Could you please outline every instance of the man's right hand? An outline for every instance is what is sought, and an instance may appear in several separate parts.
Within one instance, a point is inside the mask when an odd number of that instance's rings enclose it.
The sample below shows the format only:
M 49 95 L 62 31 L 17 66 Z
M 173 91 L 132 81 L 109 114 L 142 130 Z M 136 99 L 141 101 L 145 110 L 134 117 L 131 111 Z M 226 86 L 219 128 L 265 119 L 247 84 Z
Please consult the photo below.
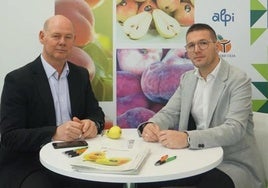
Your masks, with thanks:
M 72 121 L 68 121 L 62 124 L 57 127 L 56 132 L 52 139 L 54 140 L 63 141 L 70 141 L 80 139 L 83 133 L 82 130 L 83 124 L 80 122 Z

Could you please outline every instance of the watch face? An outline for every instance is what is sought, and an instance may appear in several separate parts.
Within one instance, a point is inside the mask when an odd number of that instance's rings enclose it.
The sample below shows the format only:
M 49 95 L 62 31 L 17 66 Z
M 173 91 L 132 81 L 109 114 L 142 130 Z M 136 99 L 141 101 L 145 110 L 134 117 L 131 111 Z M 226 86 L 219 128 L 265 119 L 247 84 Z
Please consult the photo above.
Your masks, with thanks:
M 142 135 L 142 133 L 138 127 L 137 131 L 139 136 L 141 137 Z

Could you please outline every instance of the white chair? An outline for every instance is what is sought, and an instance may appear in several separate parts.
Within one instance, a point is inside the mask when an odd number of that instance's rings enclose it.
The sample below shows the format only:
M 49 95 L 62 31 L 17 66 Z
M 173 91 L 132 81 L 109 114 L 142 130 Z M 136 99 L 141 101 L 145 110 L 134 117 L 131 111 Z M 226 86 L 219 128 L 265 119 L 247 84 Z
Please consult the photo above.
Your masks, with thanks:
M 254 131 L 256 139 L 257 145 L 259 149 L 263 162 L 265 171 L 266 183 L 266 187 L 268 188 L 268 113 L 266 113 L 254 112 L 253 115 L 254 127 Z M 178 188 L 185 188 L 183 187 L 175 187 Z M 171 188 L 173 187 L 169 187 L 167 188 Z
M 265 171 L 266 183 L 266 187 L 268 188 L 268 113 L 266 113 L 254 112 L 253 120 L 254 122 L 254 130 L 257 144 L 263 161 Z

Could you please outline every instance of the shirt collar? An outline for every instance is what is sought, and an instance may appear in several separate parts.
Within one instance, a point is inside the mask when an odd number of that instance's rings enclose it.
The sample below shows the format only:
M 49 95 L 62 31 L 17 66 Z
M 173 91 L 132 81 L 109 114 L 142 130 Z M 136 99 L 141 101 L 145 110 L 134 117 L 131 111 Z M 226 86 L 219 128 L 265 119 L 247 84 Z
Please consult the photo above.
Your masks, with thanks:
M 54 76 L 56 78 L 58 77 L 58 73 L 55 68 L 50 65 L 43 57 L 41 54 L 41 58 L 42 64 L 44 68 L 45 72 L 47 76 L 47 78 L 51 78 L 49 77 Z M 67 76 L 69 73 L 69 68 L 68 63 L 65 63 L 62 74 L 62 76 Z
M 220 60 L 216 67 L 215 67 L 211 73 L 209 73 L 207 77 L 210 78 L 216 78 L 216 77 L 218 73 L 221 61 L 222 61 L 220 57 Z M 195 74 L 200 80 L 202 78 L 199 72 L 197 67 L 195 67 L 194 75 Z

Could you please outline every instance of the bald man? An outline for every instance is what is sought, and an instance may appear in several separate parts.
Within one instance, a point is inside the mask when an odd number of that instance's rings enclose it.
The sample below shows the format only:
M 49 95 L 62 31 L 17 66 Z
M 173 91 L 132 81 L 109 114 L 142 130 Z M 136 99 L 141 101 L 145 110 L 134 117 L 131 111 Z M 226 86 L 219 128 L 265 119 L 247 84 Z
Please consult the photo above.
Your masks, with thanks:
M 0 131 L 1 135 L 0 150 L 0 188 L 29 188 L 80 187 L 122 187 L 122 184 L 116 184 L 85 181 L 74 179 L 56 174 L 44 168 L 39 161 L 39 152 L 41 147 L 52 140 L 57 141 L 70 141 L 78 139 L 88 139 L 93 138 L 104 129 L 104 114 L 93 92 L 89 79 L 89 74 L 86 69 L 75 65 L 67 61 L 71 53 L 75 39 L 75 33 L 73 25 L 70 20 L 61 15 L 56 15 L 45 21 L 43 29 L 39 34 L 39 40 L 43 47 L 42 53 L 32 62 L 7 74 L 5 78 L 1 100 L 1 112 Z

